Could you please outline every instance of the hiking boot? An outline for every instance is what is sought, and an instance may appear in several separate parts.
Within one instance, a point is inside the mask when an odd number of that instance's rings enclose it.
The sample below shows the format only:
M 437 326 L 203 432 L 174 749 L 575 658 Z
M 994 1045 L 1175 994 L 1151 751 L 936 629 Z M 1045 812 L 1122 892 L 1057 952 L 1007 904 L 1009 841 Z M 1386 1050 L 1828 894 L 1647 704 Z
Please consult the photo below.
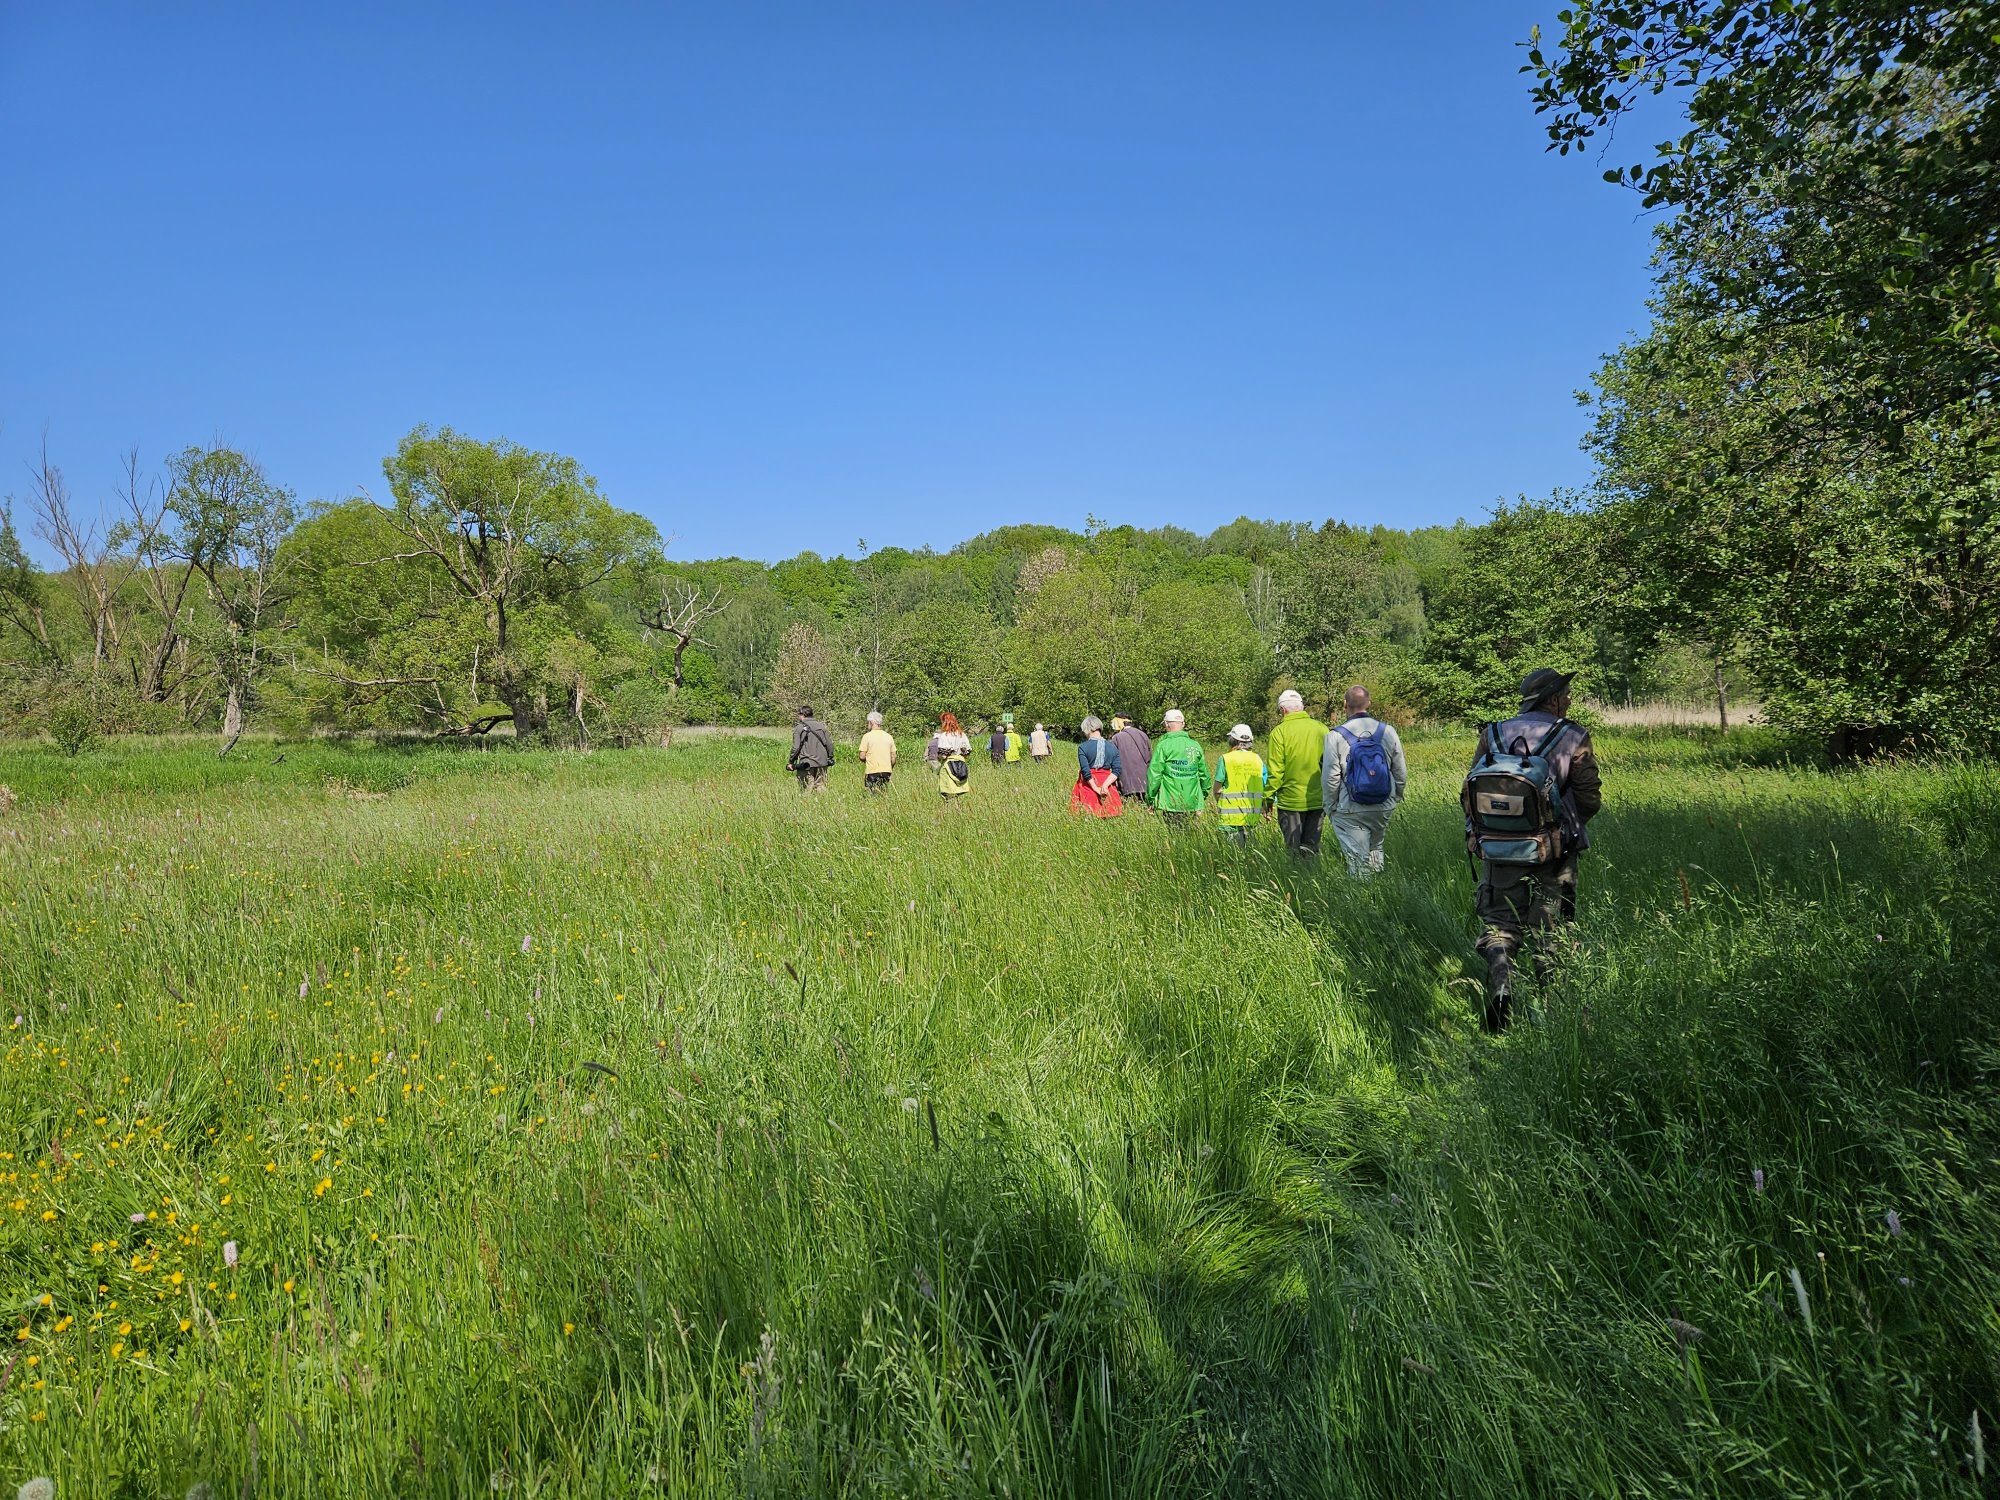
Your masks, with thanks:
M 1510 992 L 1503 990 L 1489 996 L 1482 1021 L 1483 1029 L 1490 1034 L 1500 1034 L 1508 1028 L 1512 1017 L 1512 1001 Z

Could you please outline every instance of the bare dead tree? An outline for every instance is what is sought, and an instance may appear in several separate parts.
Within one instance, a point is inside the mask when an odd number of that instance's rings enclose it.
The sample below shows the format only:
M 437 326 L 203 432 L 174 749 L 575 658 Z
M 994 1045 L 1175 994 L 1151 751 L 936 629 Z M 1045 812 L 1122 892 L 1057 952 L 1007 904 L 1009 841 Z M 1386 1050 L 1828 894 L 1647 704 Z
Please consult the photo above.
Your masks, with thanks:
M 182 643 L 181 624 L 190 587 L 197 573 L 192 561 L 179 549 L 167 525 L 169 513 L 166 493 L 156 479 L 142 486 L 136 447 L 124 456 L 125 477 L 119 494 L 127 516 L 113 529 L 113 539 L 121 549 L 129 549 L 139 582 L 158 624 L 158 637 L 135 653 L 132 668 L 135 688 L 146 702 L 165 702 L 178 683 L 168 678 L 177 654 L 184 661 L 187 653 L 176 651 Z
M 648 630 L 666 636 L 673 644 L 667 683 L 670 695 L 677 695 L 685 683 L 685 655 L 690 646 L 698 645 L 712 649 L 711 643 L 698 634 L 704 623 L 721 612 L 726 605 L 719 588 L 704 590 L 697 585 L 680 579 L 663 578 L 658 581 L 659 594 L 657 605 L 639 610 L 639 622 Z M 662 725 L 659 746 L 667 749 L 671 741 L 671 728 Z
M 120 554 L 111 535 L 101 529 L 99 518 L 78 516 L 62 472 L 49 459 L 45 440 L 38 465 L 30 467 L 32 483 L 30 504 L 35 517 L 34 532 L 61 557 L 63 583 L 76 601 L 93 642 L 93 665 L 109 660 L 118 651 L 120 634 L 117 606 L 118 596 L 136 563 Z
M 693 645 L 708 647 L 712 644 L 698 634 L 703 624 L 723 610 L 725 603 L 719 588 L 705 591 L 693 584 L 677 579 L 661 579 L 657 604 L 640 610 L 638 617 L 643 627 L 667 637 L 673 642 L 669 677 L 671 688 L 678 690 L 685 685 L 685 652 Z

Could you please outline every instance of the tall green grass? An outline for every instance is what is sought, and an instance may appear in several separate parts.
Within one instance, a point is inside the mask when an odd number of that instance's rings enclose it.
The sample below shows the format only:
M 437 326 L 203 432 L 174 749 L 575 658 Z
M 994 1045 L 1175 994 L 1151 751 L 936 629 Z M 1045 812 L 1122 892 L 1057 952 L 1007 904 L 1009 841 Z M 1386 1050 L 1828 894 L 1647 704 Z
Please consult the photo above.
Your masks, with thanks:
M 1586 867 L 1582 921 L 1530 1023 L 1498 1043 L 1479 1036 L 1467 871 L 1453 799 L 1464 745 L 1421 737 L 1381 880 L 1289 865 L 1270 834 L 1247 854 L 1149 820 L 1071 821 L 1062 768 L 976 769 L 972 795 L 947 805 L 914 769 L 871 799 L 849 765 L 824 797 L 800 798 L 766 742 L 589 756 L 261 744 L 220 782 L 203 751 L 0 752 L 0 779 L 23 793 L 0 842 L 0 1063 L 0 1292 L 15 1320 L 0 1402 L 0 1479 L 52 1474 L 62 1494 L 650 1495 L 1970 1495 L 1988 1492 L 2000 1338 L 1999 1216 L 1986 1189 L 2000 1150 L 1999 774 L 1948 764 L 1832 774 L 1788 764 L 1775 741 L 1606 736 L 1607 807 Z

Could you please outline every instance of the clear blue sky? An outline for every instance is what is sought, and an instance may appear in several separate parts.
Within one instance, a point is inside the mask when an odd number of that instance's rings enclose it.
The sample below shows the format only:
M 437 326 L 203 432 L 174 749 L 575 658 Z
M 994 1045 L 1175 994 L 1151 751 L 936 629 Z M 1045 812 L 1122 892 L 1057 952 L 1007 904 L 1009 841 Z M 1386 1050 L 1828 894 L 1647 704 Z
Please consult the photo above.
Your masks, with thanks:
M 82 497 L 106 495 L 131 444 L 147 459 L 214 438 L 245 448 L 306 499 L 385 492 L 379 461 L 419 421 L 577 455 L 615 502 L 653 517 L 686 557 L 950 543 L 1011 521 L 1173 523 L 1204 531 L 1237 515 L 1412 525 L 1480 515 L 1496 498 L 1583 481 L 1575 392 L 1601 355 L 1643 324 L 1650 237 L 1634 197 L 1601 183 L 1596 164 L 1544 154 L 1515 48 L 1542 8 L 1481 0 L 1379 5 L 969 4 L 106 6 L 0 2 L 0 492 L 22 496 L 42 436 Z

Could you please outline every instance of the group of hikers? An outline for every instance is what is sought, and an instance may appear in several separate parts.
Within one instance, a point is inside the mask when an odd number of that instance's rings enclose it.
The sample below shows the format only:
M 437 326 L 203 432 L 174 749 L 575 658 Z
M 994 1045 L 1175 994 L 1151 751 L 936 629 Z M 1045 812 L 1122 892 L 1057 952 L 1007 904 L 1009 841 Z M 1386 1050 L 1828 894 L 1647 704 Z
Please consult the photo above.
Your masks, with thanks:
M 1369 689 L 1356 684 L 1344 693 L 1342 722 L 1329 726 L 1308 713 L 1301 693 L 1289 689 L 1278 695 L 1279 718 L 1260 757 L 1250 725 L 1236 723 L 1212 764 L 1178 708 L 1165 711 L 1157 741 L 1128 715 L 1083 718 L 1071 809 L 1095 817 L 1118 817 L 1128 803 L 1139 803 L 1176 828 L 1210 816 L 1234 844 L 1247 845 L 1254 827 L 1272 813 L 1290 855 L 1316 859 L 1328 814 L 1349 875 L 1363 880 L 1383 871 L 1386 830 L 1409 785 L 1404 749 L 1394 726 L 1374 715 Z M 1482 727 L 1478 749 L 1461 789 L 1468 853 L 1480 871 L 1474 909 L 1482 928 L 1477 948 L 1489 968 L 1483 1024 L 1498 1033 L 1512 1020 L 1519 954 L 1527 947 L 1537 979 L 1545 972 L 1549 938 L 1574 919 L 1579 855 L 1589 844 L 1587 824 L 1602 806 L 1601 784 L 1589 733 L 1569 718 L 1571 675 L 1542 667 L 1521 680 L 1519 713 Z M 924 751 L 943 798 L 962 798 L 970 788 L 973 741 L 948 711 Z M 788 761 L 802 791 L 822 790 L 835 757 L 832 731 L 804 704 L 798 711 Z M 1047 762 L 1052 756 L 1052 738 L 1041 723 L 1021 737 L 1010 714 L 1002 714 L 985 739 L 994 766 Z M 867 788 L 883 792 L 897 767 L 898 750 L 879 712 L 870 712 L 858 749 Z

